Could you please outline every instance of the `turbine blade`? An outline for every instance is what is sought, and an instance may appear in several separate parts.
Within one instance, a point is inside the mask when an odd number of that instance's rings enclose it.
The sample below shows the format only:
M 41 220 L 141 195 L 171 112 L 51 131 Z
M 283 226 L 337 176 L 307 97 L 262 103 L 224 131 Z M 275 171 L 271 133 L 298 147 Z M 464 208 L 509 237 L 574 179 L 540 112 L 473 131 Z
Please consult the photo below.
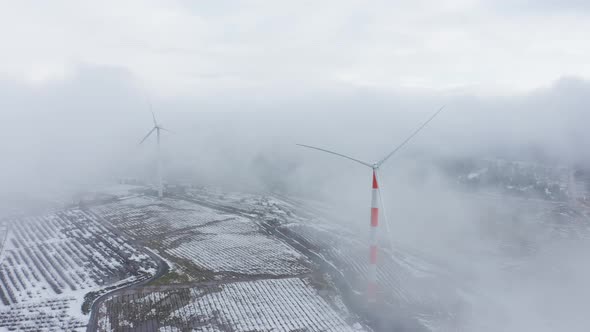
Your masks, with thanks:
M 155 127 L 151 129 L 145 137 L 141 140 L 139 144 L 142 144 L 154 131 L 158 128 L 156 127 Z
M 379 167 L 404 146 L 415 136 L 431 121 L 445 108 L 445 104 L 442 107 L 437 110 L 434 114 L 429 117 L 427 121 L 426 121 L 419 127 L 409 136 L 391 152 L 376 164 L 378 168 Z
M 313 149 L 324 152 L 328 153 L 345 158 L 356 162 L 369 167 L 373 167 L 371 164 L 364 162 L 355 158 L 338 153 L 324 149 L 312 146 L 301 144 L 296 144 L 296 145 L 308 148 Z
M 157 127 L 157 123 L 154 112 L 152 111 L 151 110 L 153 120 L 154 126 Z M 151 103 L 150 105 L 150 111 L 151 109 Z
M 170 133 L 176 133 L 170 130 L 160 126 L 159 129 Z

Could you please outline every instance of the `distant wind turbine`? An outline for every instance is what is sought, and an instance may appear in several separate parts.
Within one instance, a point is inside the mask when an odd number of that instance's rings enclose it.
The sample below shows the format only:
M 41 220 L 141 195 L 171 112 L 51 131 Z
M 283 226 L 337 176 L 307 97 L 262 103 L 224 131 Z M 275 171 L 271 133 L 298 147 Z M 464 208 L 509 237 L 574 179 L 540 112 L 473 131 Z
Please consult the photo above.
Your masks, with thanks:
M 317 150 L 331 154 L 354 161 L 362 165 L 372 168 L 373 172 L 372 181 L 371 217 L 370 219 L 369 270 L 367 291 L 367 295 L 369 302 L 376 302 L 377 288 L 377 255 L 378 251 L 377 242 L 377 229 L 379 225 L 379 211 L 380 191 L 378 181 L 378 170 L 384 163 L 404 146 L 444 109 L 444 105 L 433 114 L 419 127 L 401 143 L 388 154 L 376 163 L 368 163 L 352 157 L 322 148 L 301 144 L 296 145 Z
M 161 155 L 160 136 L 160 130 L 166 131 L 170 131 L 161 126 L 157 121 L 152 110 L 152 115 L 154 126 L 140 142 L 140 146 L 153 132 L 156 132 L 157 142 L 157 177 L 158 197 L 161 198 L 163 197 L 163 190 L 162 169 L 162 159 Z M 150 107 L 151 109 L 151 104 Z

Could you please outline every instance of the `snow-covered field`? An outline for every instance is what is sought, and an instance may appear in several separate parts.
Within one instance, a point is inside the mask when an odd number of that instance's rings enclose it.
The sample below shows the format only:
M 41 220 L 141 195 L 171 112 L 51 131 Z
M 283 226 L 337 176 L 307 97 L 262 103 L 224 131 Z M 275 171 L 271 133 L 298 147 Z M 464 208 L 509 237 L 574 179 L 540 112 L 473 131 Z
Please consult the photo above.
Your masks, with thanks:
M 259 331 L 310 331 L 327 331 L 340 332 L 364 330 L 360 325 L 347 323 L 341 317 L 309 284 L 309 279 L 287 278 L 232 283 L 156 292 L 139 293 L 126 295 L 120 295 L 103 302 L 99 310 L 99 331 L 116 331 L 122 328 L 141 328 L 152 331 L 229 331 L 236 332 Z
M 352 302 L 363 303 L 367 301 L 364 295 L 367 283 L 368 259 L 367 235 L 348 228 L 328 213 L 330 209 L 313 202 L 275 195 L 250 195 L 243 193 L 222 193 L 202 188 L 190 190 L 184 196 L 200 201 L 240 211 L 242 215 L 250 216 L 267 229 L 275 230 L 278 236 L 292 239 L 321 258 L 322 264 L 332 267 L 331 272 L 340 275 L 351 288 Z M 453 316 L 457 314 L 462 304 L 461 291 L 450 279 L 449 272 L 418 254 L 396 248 L 388 248 L 388 243 L 382 243 L 377 276 L 380 290 L 380 300 L 388 304 L 402 320 L 412 321 L 409 325 L 418 328 L 427 328 L 431 326 L 452 325 Z M 215 257 L 222 261 L 231 260 L 227 246 L 235 246 L 237 239 L 230 235 L 216 236 L 219 242 L 203 234 L 195 240 L 202 243 L 193 250 L 194 256 L 184 256 L 198 262 L 203 251 L 208 257 Z M 191 246 L 193 242 L 189 241 L 186 246 Z M 219 247 L 223 252 L 214 250 Z M 214 269 L 218 267 L 208 266 Z
M 326 303 L 316 294 L 316 290 L 297 278 L 311 275 L 314 266 L 306 257 L 283 241 L 265 231 L 260 223 L 266 218 L 286 215 L 285 211 L 262 196 L 238 195 L 223 197 L 209 196 L 210 202 L 219 203 L 219 199 L 229 207 L 243 208 L 234 213 L 227 209 L 214 209 L 187 200 L 168 198 L 161 200 L 135 193 L 129 193 L 122 188 L 107 201 L 91 200 L 81 208 L 74 208 L 39 216 L 1 220 L 0 235 L 4 243 L 0 268 L 0 327 L 19 330 L 84 330 L 89 318 L 87 311 L 94 297 L 88 295 L 132 285 L 155 274 L 157 267 L 150 257 L 137 250 L 134 246 L 143 245 L 160 255 L 170 263 L 172 271 L 182 275 L 182 282 L 206 281 L 224 284 L 233 280 L 254 280 L 252 287 L 260 283 L 261 291 L 288 283 L 287 288 L 272 293 L 293 292 L 295 309 L 284 308 L 288 312 L 273 318 L 269 316 L 265 324 L 279 327 L 288 324 L 331 327 L 341 331 L 342 317 L 350 317 L 345 309 L 337 312 L 325 311 Z M 249 301 L 256 296 L 257 288 L 247 288 L 248 281 L 242 293 Z M 290 293 L 284 293 L 280 299 L 264 299 L 268 304 L 289 301 Z M 307 323 L 294 319 L 300 315 L 317 315 Z M 214 313 L 203 311 L 202 315 L 216 317 Z M 287 283 L 277 278 L 295 278 Z M 233 324 L 243 324 L 236 317 Z M 337 302 L 342 306 L 341 300 L 331 301 L 331 305 Z M 284 323 L 279 317 L 288 318 Z M 251 310 L 263 310 L 255 306 Z M 165 282 L 179 282 L 169 279 Z M 232 293 L 224 294 L 230 298 Z
M 451 320 L 461 305 L 460 291 L 458 285 L 453 285 L 448 272 L 443 267 L 436 265 L 417 254 L 397 248 L 389 248 L 388 243 L 381 243 L 377 273 L 379 301 L 388 305 L 392 311 L 392 315 L 398 316 L 400 321 L 405 320 L 407 326 L 420 329 L 432 324 L 436 326 L 452 324 Z M 278 228 L 279 231 L 299 241 L 319 255 L 329 264 L 339 271 L 355 293 L 364 294 L 367 286 L 368 264 L 368 250 L 366 245 L 363 241 L 359 241 L 359 236 L 354 236 L 326 220 L 310 219 L 284 223 Z M 360 294 L 357 300 L 361 303 L 365 298 Z
M 113 226 L 149 247 L 157 251 L 167 259 L 180 265 L 193 265 L 197 271 L 192 273 L 188 267 L 181 271 L 193 279 L 202 280 L 203 276 L 199 272 L 205 270 L 210 274 L 257 275 L 295 275 L 309 272 L 309 263 L 305 257 L 277 239 L 262 232 L 255 220 L 235 214 L 218 211 L 187 201 L 165 198 L 161 201 L 146 196 L 127 199 L 117 202 L 94 207 L 93 211 L 107 219 Z
M 359 320 L 349 307 L 364 303 L 368 260 L 366 235 L 342 224 L 322 204 L 269 194 L 224 193 L 205 189 L 192 189 L 182 194 L 160 200 L 137 191 L 126 192 L 126 188 L 118 188 L 109 200 L 94 200 L 79 209 L 69 209 L 41 216 L 1 220 L 0 225 L 0 240 L 4 240 L 0 273 L 0 328 L 71 330 L 83 329 L 89 317 L 81 312 L 85 294 L 110 287 L 120 288 L 150 277 L 156 270 L 155 263 L 135 246 L 144 246 L 165 259 L 171 267 L 171 272 L 154 285 L 121 293 L 100 303 L 100 328 L 108 331 L 116 327 L 159 328 L 164 331 L 178 331 L 190 326 L 201 331 L 299 330 L 346 331 Z M 379 287 L 379 300 L 387 312 L 388 320 L 413 329 L 449 331 L 460 326 L 473 295 L 452 267 L 420 252 L 406 248 L 392 247 L 382 238 L 377 275 Z M 476 196 L 489 202 L 488 215 L 491 234 L 496 234 L 496 252 L 490 252 L 505 268 L 526 270 L 528 258 L 554 239 L 588 239 L 587 215 L 564 204 L 513 201 L 523 217 L 516 217 L 502 200 Z M 516 223 L 507 228 L 507 220 Z M 511 260 L 503 259 L 507 251 Z
M 358 303 L 366 303 L 365 292 L 367 285 L 368 261 L 368 235 L 341 223 L 337 216 L 331 215 L 330 208 L 314 202 L 277 195 L 249 195 L 241 193 L 213 193 L 206 189 L 195 189 L 185 193 L 188 197 L 226 207 L 234 208 L 245 214 L 255 215 L 258 221 L 268 229 L 275 230 L 277 235 L 294 240 L 318 257 L 331 273 L 337 274 L 350 289 L 340 291 L 347 291 L 354 295 L 348 297 L 350 302 Z M 451 273 L 422 254 L 399 248 L 390 248 L 388 243 L 382 239 L 377 275 L 380 301 L 392 312 L 388 315 L 402 322 L 404 326 L 411 328 L 429 330 L 431 326 L 453 326 L 453 321 L 463 305 L 463 290 L 451 277 Z
M 85 294 L 118 284 L 134 282 L 148 278 L 155 273 L 155 263 L 147 256 L 128 244 L 126 239 L 110 231 L 93 215 L 78 209 L 71 209 L 42 216 L 5 220 L 10 229 L 6 237 L 0 268 L 0 328 L 27 330 L 29 326 L 33 331 L 42 328 L 57 330 L 69 330 L 82 329 L 87 324 L 88 316 L 81 311 Z

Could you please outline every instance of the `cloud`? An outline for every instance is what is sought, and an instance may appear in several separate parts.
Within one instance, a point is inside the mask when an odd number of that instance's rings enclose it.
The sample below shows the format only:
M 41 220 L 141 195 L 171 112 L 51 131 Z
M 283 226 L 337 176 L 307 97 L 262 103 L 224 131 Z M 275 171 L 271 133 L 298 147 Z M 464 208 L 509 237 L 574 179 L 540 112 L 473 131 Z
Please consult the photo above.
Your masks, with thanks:
M 528 14 L 536 14 L 547 13 L 566 12 L 575 13 L 581 11 L 586 11 L 590 9 L 590 6 L 587 1 L 581 0 L 567 0 L 563 1 L 553 0 L 544 0 L 540 1 L 526 0 L 517 0 L 515 1 L 490 1 L 489 4 L 494 7 L 499 8 L 505 13 L 511 14 L 513 13 L 520 14 L 524 12 Z
M 88 5 L 63 0 L 47 5 L 29 2 L 7 5 L 0 13 L 3 61 L 0 65 L 0 74 L 14 78 L 41 81 L 66 76 L 81 64 L 126 68 L 141 80 L 152 94 L 182 97 L 189 95 L 249 94 L 278 85 L 295 88 L 299 85 L 331 86 L 345 85 L 383 89 L 418 88 L 449 93 L 512 94 L 528 91 L 565 75 L 574 75 L 584 78 L 590 77 L 586 62 L 588 51 L 585 32 L 590 29 L 586 12 L 577 13 L 542 11 L 534 14 L 527 10 L 515 11 L 512 16 L 490 8 L 490 2 L 470 1 L 436 2 L 422 1 L 409 4 L 394 2 L 327 1 L 322 3 L 300 2 L 281 5 L 266 1 L 218 3 L 177 1 L 154 1 L 104 2 Z M 535 2 L 535 8 L 543 8 L 544 4 Z
M 451 96 L 422 89 L 384 90 L 346 85 L 293 87 L 280 85 L 247 95 L 219 95 L 170 98 L 151 95 L 137 76 L 125 68 L 88 66 L 80 66 L 67 77 L 42 83 L 31 83 L 15 80 L 5 80 L 0 83 L 0 104 L 9 139 L 1 142 L 6 160 L 4 176 L 12 182 L 42 178 L 53 180 L 75 177 L 77 181 L 94 177 L 136 172 L 146 177 L 149 166 L 150 145 L 138 149 L 135 145 L 151 126 L 147 102 L 150 98 L 161 123 L 178 133 L 165 137 L 168 167 L 202 179 L 225 179 L 229 182 L 251 183 L 252 175 L 249 171 L 234 172 L 235 165 L 250 165 L 258 160 L 267 165 L 289 165 L 291 179 L 286 181 L 305 189 L 305 179 L 319 168 L 336 166 L 330 158 L 296 148 L 294 142 L 323 146 L 372 162 L 380 158 L 441 105 L 446 104 L 448 108 L 400 154 L 400 158 L 469 158 L 499 157 L 529 160 L 568 165 L 590 161 L 590 156 L 581 144 L 590 139 L 585 126 L 590 116 L 587 110 L 590 87 L 588 81 L 575 78 L 564 78 L 545 88 L 517 96 L 492 97 L 467 95 Z M 342 169 L 357 172 L 353 166 L 344 165 Z M 337 180 L 339 172 L 332 172 L 330 176 Z M 285 183 L 283 178 L 270 181 Z
M 39 84 L 32 84 L 11 80 L 0 81 L 0 105 L 6 126 L 3 131 L 5 139 L 0 144 L 1 150 L 4 156 L 2 168 L 2 180 L 5 184 L 4 191 L 18 190 L 27 191 L 37 186 L 40 191 L 45 184 L 62 185 L 69 183 L 91 183 L 104 179 L 108 172 L 116 169 L 110 162 L 118 159 L 132 141 L 129 141 L 128 131 L 134 129 L 134 123 L 128 121 L 135 110 L 146 106 L 137 103 L 142 101 L 140 91 L 136 89 L 133 80 L 127 71 L 115 68 L 89 66 L 91 67 L 79 67 L 75 73 L 62 80 L 55 80 Z M 126 137 L 127 143 L 119 143 L 122 137 Z

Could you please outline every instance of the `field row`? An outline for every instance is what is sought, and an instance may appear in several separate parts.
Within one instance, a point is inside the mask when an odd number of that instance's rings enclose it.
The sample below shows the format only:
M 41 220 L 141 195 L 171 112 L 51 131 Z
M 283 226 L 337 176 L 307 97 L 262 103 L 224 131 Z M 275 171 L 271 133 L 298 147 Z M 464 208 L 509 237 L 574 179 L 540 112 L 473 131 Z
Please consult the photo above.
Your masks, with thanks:
M 377 279 L 379 296 L 380 300 L 391 304 L 397 307 L 411 308 L 413 310 L 430 315 L 438 315 L 436 308 L 458 306 L 460 301 L 452 288 L 448 289 L 447 279 L 443 280 L 444 276 L 439 273 L 434 273 L 434 268 L 419 258 L 399 251 L 393 252 L 384 245 L 378 254 Z M 328 262 L 337 268 L 347 281 L 357 292 L 362 293 L 366 291 L 367 283 L 369 255 L 368 248 L 361 242 L 343 237 L 330 232 L 326 229 L 316 227 L 312 224 L 294 224 L 281 227 L 279 229 L 302 242 L 309 248 L 318 253 Z M 446 319 L 446 314 L 440 312 L 444 317 L 439 318 Z M 442 301 L 446 301 L 443 305 Z
M 156 270 L 156 264 L 151 258 L 134 248 L 122 237 L 106 227 L 96 215 L 77 209 L 71 209 L 42 216 L 8 220 L 6 222 L 12 225 L 7 235 L 0 265 L 0 328 L 25 330 L 31 326 L 50 326 L 58 330 L 68 322 L 79 322 L 78 317 L 84 316 L 81 309 L 85 294 L 124 281 L 129 282 L 143 280 L 154 274 Z
M 94 208 L 93 211 L 106 219 L 113 225 L 135 239 L 141 240 L 146 239 L 158 238 L 164 235 L 171 235 L 190 230 L 197 226 L 205 225 L 216 220 L 221 220 L 234 217 L 233 215 L 224 215 L 203 207 L 178 200 L 164 199 L 162 202 L 154 200 L 149 197 L 138 197 L 126 200 L 125 201 L 102 205 Z
M 281 276 L 302 274 L 309 272 L 308 263 L 305 257 L 275 238 L 261 232 L 261 228 L 252 220 L 241 216 L 218 211 L 186 201 L 170 199 L 155 201 L 148 197 L 138 197 L 94 208 L 94 211 L 102 216 L 121 232 L 140 239 L 143 244 L 159 251 L 168 259 L 184 267 L 190 266 L 188 274 L 199 280 L 203 280 L 202 276 L 191 275 L 207 269 L 207 275 L 216 274 L 269 275 Z
M 282 275 L 294 275 L 308 272 L 307 268 L 300 263 L 304 258 L 291 248 L 276 240 L 261 234 L 225 234 L 221 233 L 207 238 L 201 238 L 183 243 L 179 247 L 165 250 L 171 255 L 190 260 L 203 268 L 217 272 L 230 272 L 253 275 L 259 274 Z
M 0 311 L 0 327 L 10 331 L 38 331 L 42 330 L 47 331 L 82 331 L 86 325 L 86 321 L 70 316 L 69 312 L 78 308 L 71 308 L 78 303 L 75 298 L 69 297 L 56 299 L 44 300 L 31 305 L 23 305 L 23 304 L 11 306 L 9 310 L 5 311 Z
M 292 278 L 288 279 L 264 280 L 182 289 L 170 291 L 116 296 L 104 302 L 99 309 L 99 331 L 114 331 L 127 328 L 133 328 L 137 331 L 176 331 L 183 330 L 244 332 L 249 331 L 354 331 L 303 279 Z
M 146 255 L 138 252 L 122 239 L 111 232 L 98 222 L 95 217 L 80 210 L 70 210 L 43 217 L 22 219 L 14 222 L 5 245 L 3 258 L 0 268 L 0 298 L 5 306 L 33 299 L 46 292 L 57 294 L 109 284 L 131 277 L 141 277 L 145 270 L 156 268 Z

